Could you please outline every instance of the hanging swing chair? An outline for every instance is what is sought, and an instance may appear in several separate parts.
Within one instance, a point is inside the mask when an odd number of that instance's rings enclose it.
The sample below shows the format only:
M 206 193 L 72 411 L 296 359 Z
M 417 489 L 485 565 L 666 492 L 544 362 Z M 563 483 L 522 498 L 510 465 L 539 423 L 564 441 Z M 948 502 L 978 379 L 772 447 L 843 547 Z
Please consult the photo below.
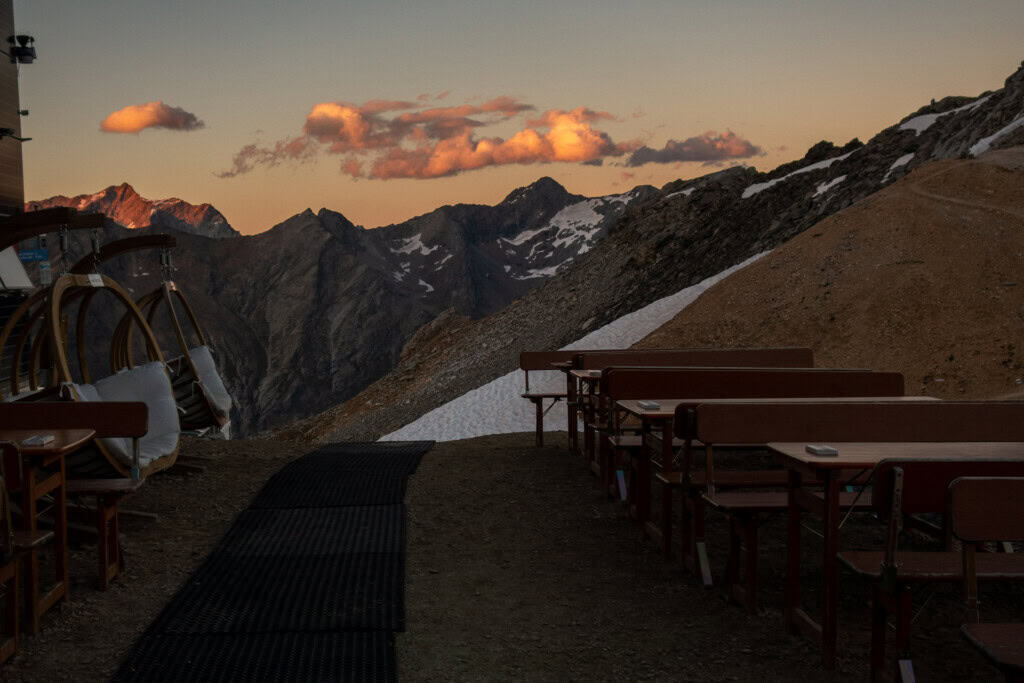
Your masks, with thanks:
M 42 380 L 42 372 L 46 368 L 40 368 L 40 359 L 49 357 L 46 336 L 44 332 L 46 288 L 34 293 L 21 303 L 11 315 L 0 333 L 0 349 L 6 348 L 10 340 L 12 344 L 8 386 L 5 394 L 4 386 L 0 386 L 0 398 L 6 401 L 21 400 L 49 385 L 49 379 Z M 30 359 L 35 359 L 36 362 L 26 361 L 25 356 L 26 348 Z M 27 384 L 22 383 L 22 372 L 27 375 Z
M 0 400 L 20 400 L 29 392 L 38 392 L 43 379 L 40 375 L 39 358 L 48 356 L 48 348 L 45 334 L 40 334 L 44 317 L 44 302 L 47 290 L 43 288 L 37 291 L 20 303 L 7 319 L 0 333 L 0 356 L 8 347 L 8 341 L 14 341 L 10 356 L 9 391 L 5 397 L 4 387 L 0 385 Z M 67 252 L 71 231 L 89 229 L 95 233 L 105 222 L 105 214 L 79 214 L 76 210 L 65 207 L 57 207 L 18 214 L 0 219 L 0 250 L 16 245 L 20 242 L 34 238 L 44 239 L 46 233 L 59 232 L 59 244 L 62 263 Z M 28 373 L 28 386 L 22 386 L 21 375 L 24 371 Z M 25 349 L 38 362 L 26 362 Z
M 204 332 L 193 310 L 184 294 L 170 278 L 171 262 L 169 247 L 174 246 L 172 237 L 162 236 L 172 241 L 168 244 L 162 244 L 161 262 L 165 279 L 158 288 L 138 299 L 135 303 L 152 329 L 162 303 L 166 309 L 166 319 L 170 326 L 181 354 L 166 361 L 170 371 L 181 424 L 183 430 L 201 430 L 212 429 L 227 435 L 232 400 L 219 374 Z M 132 365 L 132 339 L 136 321 L 133 316 L 126 314 L 119 323 L 113 335 L 111 354 L 112 365 L 119 368 Z M 176 302 L 184 312 L 199 343 L 190 346 L 175 306 Z M 113 247 L 125 239 L 103 247 Z
M 131 440 L 114 438 L 96 439 L 93 447 L 76 452 L 66 457 L 68 476 L 78 478 L 130 477 L 140 479 L 173 465 L 177 457 L 180 427 L 169 376 L 154 335 L 135 303 L 122 287 L 108 277 L 94 273 L 89 275 L 68 274 L 58 277 L 47 293 L 45 305 L 45 330 L 50 352 L 51 385 L 59 385 L 64 399 L 90 401 L 141 401 L 146 403 L 148 411 L 148 432 L 138 441 L 138 451 L 133 451 Z M 147 362 L 137 365 L 129 361 L 123 368 L 115 366 L 111 355 L 113 374 L 93 382 L 86 359 L 86 322 L 92 301 L 99 292 L 109 292 L 120 302 L 139 327 L 145 342 Z M 75 335 L 80 383 L 73 375 L 68 353 L 69 341 L 65 323 L 70 313 L 70 303 L 80 299 L 76 318 Z

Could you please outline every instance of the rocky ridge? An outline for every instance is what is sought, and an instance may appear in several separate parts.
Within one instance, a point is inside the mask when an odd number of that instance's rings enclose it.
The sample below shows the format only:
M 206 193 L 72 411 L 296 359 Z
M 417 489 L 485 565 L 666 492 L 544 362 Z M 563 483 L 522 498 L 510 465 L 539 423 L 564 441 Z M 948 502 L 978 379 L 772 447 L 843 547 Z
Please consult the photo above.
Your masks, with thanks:
M 625 216 L 598 247 L 575 260 L 567 269 L 496 314 L 476 322 L 454 316 L 436 321 L 414 338 L 394 372 L 354 399 L 282 431 L 291 437 L 313 439 L 372 439 L 388 433 L 437 406 L 517 367 L 519 352 L 528 349 L 558 348 L 622 315 L 700 281 L 754 255 L 775 248 L 824 219 L 890 185 L 918 167 L 935 160 L 962 157 L 1024 143 L 1024 67 L 1007 79 L 1004 88 L 972 98 L 948 98 L 932 103 L 877 134 L 866 145 L 854 140 L 841 147 L 825 141 L 813 146 L 804 158 L 763 174 L 751 168 L 735 167 L 692 180 L 670 182 L 659 194 Z
M 168 229 L 215 238 L 237 237 L 239 233 L 233 229 L 222 214 L 208 203 L 195 205 L 176 198 L 152 200 L 141 197 L 128 182 L 115 186 L 110 186 L 91 195 L 84 194 L 71 197 L 60 195 L 41 200 L 26 203 L 26 211 L 57 207 L 71 207 L 85 213 L 103 213 L 115 223 L 129 229 L 137 229 L 151 226 L 158 229 Z

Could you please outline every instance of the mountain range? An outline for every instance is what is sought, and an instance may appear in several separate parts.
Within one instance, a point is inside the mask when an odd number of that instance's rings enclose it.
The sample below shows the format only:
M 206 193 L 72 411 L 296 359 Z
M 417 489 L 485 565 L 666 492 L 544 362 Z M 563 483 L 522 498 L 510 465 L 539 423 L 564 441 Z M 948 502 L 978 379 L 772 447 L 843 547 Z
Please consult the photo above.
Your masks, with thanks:
M 828 217 L 874 204 L 887 188 L 901 183 L 906 176 L 937 161 L 995 154 L 1024 145 L 1024 64 L 999 90 L 973 98 L 951 97 L 928 104 L 862 144 L 855 140 L 841 147 L 821 141 L 802 158 L 767 173 L 736 167 L 691 180 L 673 182 L 620 220 L 597 248 L 573 262 L 572 266 L 496 314 L 477 321 L 450 316 L 422 329 L 404 351 L 399 366 L 356 398 L 280 431 L 283 436 L 311 439 L 375 439 L 410 422 L 434 408 L 516 368 L 521 350 L 560 348 L 642 306 L 697 283 L 755 255 L 774 250 L 800 235 L 804 242 L 819 240 L 819 228 Z M 984 276 L 985 287 L 1004 297 L 997 308 L 1008 320 L 977 325 L 980 330 L 999 330 L 975 350 L 959 349 L 952 353 L 961 361 L 972 356 L 999 357 L 994 369 L 986 366 L 986 379 L 949 393 L 953 383 L 925 381 L 927 376 L 942 376 L 944 365 L 933 363 L 950 341 L 976 320 L 948 287 L 932 288 L 950 266 L 948 261 L 929 260 L 916 290 L 904 280 L 893 283 L 891 297 L 920 302 L 931 294 L 938 301 L 902 309 L 909 319 L 894 320 L 887 307 L 874 320 L 861 301 L 827 306 L 831 283 L 842 279 L 846 289 L 871 292 L 867 301 L 880 302 L 885 296 L 887 280 L 869 278 L 873 264 L 844 273 L 838 265 L 857 243 L 833 227 L 828 242 L 838 252 L 811 263 L 756 268 L 757 277 L 744 278 L 744 296 L 760 303 L 760 309 L 735 295 L 729 284 L 737 275 L 718 283 L 701 316 L 680 315 L 679 327 L 645 345 L 665 348 L 691 345 L 806 344 L 817 350 L 841 349 L 822 355 L 822 362 L 907 371 L 909 392 L 927 389 L 949 397 L 1011 391 L 1020 375 L 1019 360 L 1012 356 L 1024 323 L 1024 307 L 1012 286 L 995 285 L 996 274 Z M 953 221 L 978 206 L 966 196 L 994 194 L 992 173 L 1003 174 L 1001 182 L 1017 187 L 1009 168 L 984 171 L 985 183 L 973 176 L 990 165 L 976 163 L 966 175 L 951 174 L 965 187 L 917 190 L 934 204 L 930 210 Z M 973 242 L 972 263 L 985 263 L 1002 249 L 1021 264 L 1021 252 L 1009 233 L 1002 243 Z M 887 331 L 883 351 L 875 351 L 869 335 L 852 336 L 851 329 L 878 330 L 882 320 L 906 334 L 907 340 Z M 884 230 L 898 231 L 906 215 L 884 208 L 871 219 L 881 226 L 874 236 L 884 240 Z M 958 225 L 957 245 L 969 250 L 975 225 Z M 916 314 L 948 312 L 921 326 L 929 335 L 915 336 Z M 776 304 L 783 296 L 795 306 L 784 323 L 772 319 L 784 313 Z M 1024 204 L 998 207 L 1024 215 Z M 846 314 L 853 318 L 841 326 L 832 323 Z M 815 316 L 802 310 L 814 300 Z M 951 274 L 948 281 L 963 284 L 964 278 Z M 1014 343 L 1006 325 L 1018 332 Z
M 400 224 L 365 231 L 332 210 L 305 211 L 256 236 L 232 236 L 223 228 L 203 230 L 216 222 L 196 220 L 187 231 L 171 222 L 187 223 L 185 216 L 211 216 L 214 209 L 170 211 L 162 202 L 135 199 L 127 184 L 80 197 L 44 200 L 108 213 L 107 239 L 124 234 L 131 225 L 179 233 L 174 276 L 184 287 L 214 343 L 227 385 L 236 398 L 235 422 L 245 435 L 315 415 L 286 431 L 290 436 L 369 438 L 385 433 L 445 401 L 514 368 L 521 349 L 557 348 L 632 310 L 782 244 L 826 218 L 865 199 L 930 161 L 973 156 L 1024 142 L 1024 68 L 1008 78 L 1004 88 L 972 98 L 951 96 L 928 104 L 864 143 L 817 143 L 800 159 L 765 173 L 739 166 L 657 188 L 641 186 L 623 195 L 589 198 L 572 195 L 548 177 L 515 191 L 495 206 L 461 205 L 443 207 Z M 156 269 L 140 265 L 147 255 L 132 255 L 107 271 L 140 294 L 156 283 Z
M 317 411 L 351 397 L 395 366 L 402 348 L 415 331 L 445 311 L 476 318 L 496 312 L 590 250 L 631 206 L 658 193 L 654 187 L 640 186 L 625 194 L 591 198 L 571 194 L 551 178 L 544 178 L 514 191 L 496 206 L 468 205 L 446 206 L 403 223 L 369 230 L 353 225 L 343 215 L 329 210 L 305 211 L 258 235 L 238 236 L 209 205 L 192 206 L 178 200 L 148 201 L 126 184 L 79 197 L 58 197 L 30 203 L 30 208 L 64 205 L 107 214 L 105 242 L 128 234 L 130 230 L 175 232 L 179 245 L 173 256 L 173 278 L 181 284 L 214 346 L 229 391 L 246 399 L 235 401 L 235 433 L 250 434 Z M 159 272 L 156 254 L 130 254 L 103 267 L 106 272 L 138 295 L 157 287 Z M 76 259 L 89 249 L 85 235 L 74 235 L 72 250 Z M 106 349 L 98 345 L 91 363 L 98 368 L 105 359 Z

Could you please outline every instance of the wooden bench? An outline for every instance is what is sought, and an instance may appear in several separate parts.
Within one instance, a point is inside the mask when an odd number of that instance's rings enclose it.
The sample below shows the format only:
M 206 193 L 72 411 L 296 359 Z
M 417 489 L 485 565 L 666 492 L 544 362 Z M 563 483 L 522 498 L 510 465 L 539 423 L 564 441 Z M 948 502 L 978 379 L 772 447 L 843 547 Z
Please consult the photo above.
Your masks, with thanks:
M 1024 542 L 1024 476 L 995 479 L 979 477 L 957 478 L 949 487 L 952 535 L 962 542 L 961 566 L 965 587 L 969 622 L 962 627 L 963 635 L 1003 672 L 1008 681 L 1024 681 L 1024 623 L 981 623 L 978 597 L 978 579 L 984 579 L 990 570 L 984 566 L 992 555 L 976 553 L 976 544 L 987 541 Z M 1021 555 L 996 555 L 1005 564 L 1012 556 L 1018 566 L 1018 580 L 1024 577 L 1024 571 L 1019 569 Z
M 671 553 L 673 498 L 676 488 L 683 489 L 683 560 L 708 583 L 711 576 L 699 559 L 703 549 L 703 504 L 699 494 L 716 483 L 691 471 L 692 453 L 695 438 L 706 448 L 707 462 L 706 476 L 714 473 L 712 452 L 707 442 L 693 432 L 693 418 L 684 412 L 702 400 L 721 398 L 761 398 L 899 396 L 903 394 L 903 378 L 897 373 L 877 373 L 865 370 L 810 368 L 631 368 L 611 367 L 602 372 L 601 398 L 610 406 L 617 400 L 640 399 L 682 399 L 688 403 L 680 405 L 673 420 L 675 438 L 683 443 L 679 453 L 683 466 L 677 470 L 669 456 L 672 451 L 665 447 L 665 441 L 674 437 L 667 424 L 661 437 L 662 457 L 654 462 L 661 491 L 661 512 L 659 522 L 646 525 L 650 535 L 658 541 L 666 556 Z M 780 469 L 746 471 L 721 481 L 720 486 L 751 487 L 778 486 L 785 483 L 785 473 Z M 648 486 L 650 453 L 640 449 L 619 453 L 630 458 L 642 487 Z M 759 444 L 756 440 L 730 443 Z M 641 497 L 646 496 L 646 488 L 637 490 Z M 642 507 L 648 503 L 638 499 L 637 504 Z
M 624 349 L 593 351 L 577 351 L 572 361 L 572 370 L 600 370 L 614 366 L 647 367 L 813 367 L 813 354 L 810 349 L 797 347 L 754 347 L 748 348 L 634 349 Z M 584 424 L 594 421 L 600 408 L 594 396 L 574 393 L 575 400 L 570 397 L 570 449 L 575 452 L 578 448 L 575 430 L 575 411 L 580 410 L 584 415 Z M 594 432 L 585 429 L 583 453 L 589 462 L 594 463 L 596 459 Z
M 139 439 L 148 432 L 148 409 L 144 402 L 31 402 L 0 404 L 0 424 L 16 428 L 46 430 L 86 428 L 96 431 L 96 438 L 130 437 L 137 448 Z M 128 478 L 85 480 L 68 479 L 65 486 L 67 494 L 90 495 L 96 498 L 97 510 L 95 519 L 97 533 L 100 588 L 106 590 L 110 580 L 119 574 L 121 563 L 118 536 L 117 505 L 122 497 L 137 490 L 142 483 Z M 15 488 L 23 484 L 15 483 Z
M 752 442 L 838 443 L 844 442 L 909 444 L 939 442 L 1024 442 L 1024 402 L 860 401 L 823 402 L 718 402 L 696 406 L 694 420 L 696 437 L 711 443 Z M 832 602 L 838 579 L 834 569 L 828 566 L 831 542 L 826 531 L 825 560 L 822 583 L 824 623 L 811 628 L 822 641 L 827 666 L 834 660 L 835 640 L 835 606 Z M 800 473 L 790 471 L 789 501 L 791 545 L 794 531 L 799 535 L 799 515 L 806 511 L 817 511 L 822 515 L 827 509 L 819 495 L 803 493 Z M 799 605 L 799 571 L 790 548 L 787 582 L 787 623 L 794 629 L 805 624 L 797 619 L 806 619 Z M 878 573 L 880 555 L 868 556 L 844 553 L 849 565 Z M 780 493 L 777 506 L 765 505 L 763 511 L 781 511 L 787 508 Z M 756 573 L 748 577 L 748 594 L 756 579 Z M 836 469 L 837 475 L 828 486 L 833 486 L 842 473 Z M 722 508 L 729 512 L 729 501 L 722 500 Z M 716 494 L 710 491 L 705 500 L 714 499 Z
M 544 400 L 552 399 L 548 411 L 559 401 L 568 398 L 567 391 L 556 390 L 548 391 L 535 391 L 530 389 L 530 372 L 555 370 L 553 364 L 558 363 L 570 364 L 576 354 L 581 353 L 577 350 L 559 350 L 557 351 L 525 351 L 520 353 L 520 368 L 524 373 L 525 388 L 521 396 L 531 401 L 535 405 L 536 423 L 536 447 L 542 447 L 544 430 L 543 423 L 544 415 L 548 412 L 544 408 Z
M 754 347 L 750 348 L 640 349 L 577 352 L 573 359 L 573 370 L 602 370 L 612 367 L 754 367 L 811 368 L 814 363 L 812 349 L 799 347 Z M 590 399 L 595 397 L 579 396 L 580 408 L 586 416 L 585 424 L 606 422 L 608 413 L 607 406 Z M 601 447 L 593 429 L 585 426 L 584 439 L 584 454 L 591 463 L 597 459 L 596 450 Z M 636 398 L 655 398 L 645 396 Z

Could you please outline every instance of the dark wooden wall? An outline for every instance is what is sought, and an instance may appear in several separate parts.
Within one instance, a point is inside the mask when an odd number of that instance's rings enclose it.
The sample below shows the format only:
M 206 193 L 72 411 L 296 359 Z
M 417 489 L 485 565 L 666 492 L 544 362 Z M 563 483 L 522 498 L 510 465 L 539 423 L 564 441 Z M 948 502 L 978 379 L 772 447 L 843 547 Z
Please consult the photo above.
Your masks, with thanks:
M 23 210 L 24 198 L 23 172 L 21 143 L 8 137 L 3 137 L 0 141 L 0 215 L 9 215 Z M 20 121 L 17 65 L 11 63 L 7 55 L 0 55 L 0 127 L 14 129 L 19 137 L 21 133 Z M 15 33 L 13 9 L 13 0 L 0 0 L 0 48 L 6 52 L 8 48 L 7 37 Z

